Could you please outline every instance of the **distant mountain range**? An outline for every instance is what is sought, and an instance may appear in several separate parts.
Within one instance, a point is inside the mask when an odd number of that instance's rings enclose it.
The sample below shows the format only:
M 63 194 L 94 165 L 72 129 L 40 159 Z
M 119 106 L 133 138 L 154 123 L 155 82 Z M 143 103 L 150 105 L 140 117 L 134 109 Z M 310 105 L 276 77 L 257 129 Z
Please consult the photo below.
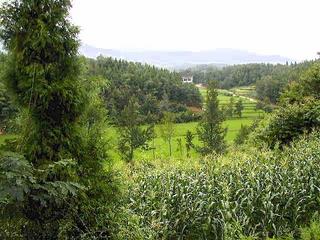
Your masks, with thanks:
M 242 50 L 232 49 L 219 49 L 207 51 L 191 52 L 193 51 L 150 51 L 146 50 L 126 51 L 98 48 L 85 44 L 80 47 L 80 53 L 90 58 L 95 58 L 100 55 L 131 61 L 146 63 L 161 67 L 172 68 L 185 68 L 201 64 L 213 64 L 217 66 L 221 66 L 237 64 L 254 63 L 280 63 L 293 62 L 294 60 L 277 55 L 261 55 Z
M 147 50 L 125 51 L 118 50 L 97 48 L 89 45 L 83 44 L 80 48 L 80 53 L 89 58 L 95 58 L 100 55 L 137 62 L 146 63 L 157 66 L 173 69 L 183 69 L 199 65 L 204 65 L 208 64 L 220 67 L 228 65 L 251 63 L 280 63 L 293 62 L 296 60 L 278 55 L 262 55 L 242 50 L 232 49 L 225 49 L 225 48 L 207 51 L 200 51 L 196 52 L 188 51 L 151 51 Z M 0 42 L 0 51 L 3 50 L 2 44 Z

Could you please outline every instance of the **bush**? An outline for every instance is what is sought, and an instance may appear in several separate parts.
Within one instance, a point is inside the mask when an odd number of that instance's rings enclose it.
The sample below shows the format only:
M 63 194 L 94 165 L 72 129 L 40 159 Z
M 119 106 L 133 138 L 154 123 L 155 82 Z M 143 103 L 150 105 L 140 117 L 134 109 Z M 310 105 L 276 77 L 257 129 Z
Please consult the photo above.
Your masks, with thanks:
M 310 133 L 314 129 L 320 127 L 320 101 L 310 98 L 311 99 L 306 99 L 302 102 L 289 105 L 281 107 L 271 115 L 264 121 L 262 122 L 253 135 L 252 140 L 255 143 L 265 143 L 269 148 L 274 148 L 277 143 L 281 146 L 290 144 L 294 139 L 299 137 L 302 133 Z
M 183 112 L 177 114 L 175 120 L 176 123 L 181 123 L 194 122 L 198 121 L 202 118 L 202 114 L 199 112 L 200 113 L 195 113 L 189 110 L 187 110 Z
M 247 126 L 248 125 L 242 125 L 241 123 L 241 127 L 234 140 L 234 144 L 237 145 L 241 145 L 245 143 L 249 138 L 250 134 L 256 129 L 259 123 L 259 120 L 255 120 L 251 125 Z

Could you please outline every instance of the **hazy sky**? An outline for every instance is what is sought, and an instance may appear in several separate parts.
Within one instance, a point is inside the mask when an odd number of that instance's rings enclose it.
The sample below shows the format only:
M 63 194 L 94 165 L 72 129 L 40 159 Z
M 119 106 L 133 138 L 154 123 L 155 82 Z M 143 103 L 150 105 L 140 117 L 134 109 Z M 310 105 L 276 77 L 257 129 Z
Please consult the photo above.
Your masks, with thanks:
M 165 50 L 190 50 L 194 51 L 205 50 L 212 50 L 218 48 L 231 48 L 247 50 L 261 54 L 278 54 L 299 60 L 316 58 L 316 52 L 320 51 L 320 0 L 73 0 L 72 18 L 74 22 L 81 27 L 80 37 L 83 43 L 103 48 L 128 50 L 130 49 Z

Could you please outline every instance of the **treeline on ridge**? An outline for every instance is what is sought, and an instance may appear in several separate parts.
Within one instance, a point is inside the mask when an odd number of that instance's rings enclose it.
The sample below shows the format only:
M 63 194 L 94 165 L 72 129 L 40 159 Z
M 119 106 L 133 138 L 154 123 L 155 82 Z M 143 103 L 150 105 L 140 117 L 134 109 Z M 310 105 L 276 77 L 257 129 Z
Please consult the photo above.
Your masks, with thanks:
M 201 108 L 202 102 L 202 98 L 198 88 L 191 84 L 183 84 L 179 73 L 159 68 L 145 64 L 137 63 L 100 56 L 96 59 L 92 59 L 81 57 L 83 66 L 82 77 L 91 79 L 98 78 L 104 85 L 102 93 L 103 101 L 108 113 L 109 121 L 114 124 L 119 123 L 121 114 L 130 101 L 134 101 L 137 107 L 139 114 L 139 123 L 144 124 L 157 123 L 162 119 L 165 112 L 170 112 L 175 113 L 175 122 L 186 122 L 195 121 L 200 119 L 200 114 L 189 109 L 197 109 Z M 7 91 L 0 81 L 0 119 L 1 121 L 0 128 L 9 131 L 17 125 L 12 121 L 16 116 L 17 110 L 11 100 Z M 7 64 L 7 60 L 8 56 L 4 53 L 0 53 L 0 77 Z
M 210 65 L 201 65 L 186 69 L 181 74 L 190 73 L 194 76 L 194 82 L 205 84 L 211 80 L 217 80 L 220 88 L 226 89 L 230 89 L 234 87 L 256 85 L 256 97 L 260 100 L 275 103 L 278 101 L 279 97 L 289 83 L 298 80 L 300 75 L 304 71 L 314 63 L 314 61 L 306 61 L 301 63 L 281 64 L 272 64 L 258 63 L 246 64 L 227 66 L 220 68 Z
M 121 111 L 128 105 L 132 98 L 139 105 L 138 109 L 142 123 L 152 123 L 157 122 L 162 119 L 164 112 L 171 112 L 176 113 L 176 122 L 185 122 L 197 120 L 198 116 L 187 108 L 192 107 L 200 108 L 202 103 L 201 95 L 197 87 L 191 84 L 183 84 L 179 73 L 170 71 L 165 69 L 161 69 L 145 64 L 131 62 L 123 60 L 119 60 L 108 57 L 99 56 L 97 59 L 87 59 L 87 63 L 88 69 L 87 73 L 89 77 L 101 77 L 106 80 L 106 85 L 103 92 L 103 96 L 111 121 L 118 122 Z

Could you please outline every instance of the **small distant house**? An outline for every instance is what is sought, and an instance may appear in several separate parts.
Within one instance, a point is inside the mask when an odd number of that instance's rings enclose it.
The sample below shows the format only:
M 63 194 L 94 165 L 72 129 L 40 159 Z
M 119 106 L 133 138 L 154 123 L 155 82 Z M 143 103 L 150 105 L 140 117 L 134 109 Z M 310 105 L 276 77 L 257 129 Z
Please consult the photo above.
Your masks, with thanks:
M 182 82 L 185 83 L 193 83 L 193 76 L 191 75 L 183 75 L 182 78 Z

